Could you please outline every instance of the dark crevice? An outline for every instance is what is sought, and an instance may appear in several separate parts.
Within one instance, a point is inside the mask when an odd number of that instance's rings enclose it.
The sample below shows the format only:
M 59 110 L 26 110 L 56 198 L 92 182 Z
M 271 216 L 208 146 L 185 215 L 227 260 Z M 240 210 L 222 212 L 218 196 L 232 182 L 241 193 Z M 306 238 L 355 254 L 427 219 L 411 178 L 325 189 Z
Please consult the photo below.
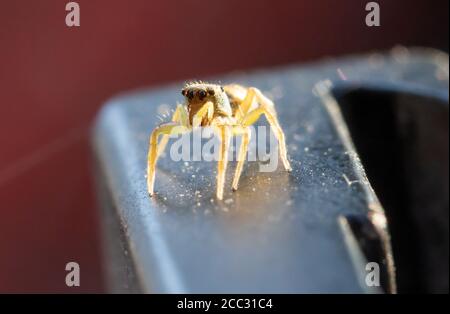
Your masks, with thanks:
M 448 269 L 449 255 L 449 179 L 448 102 L 439 99 L 403 93 L 375 91 L 368 89 L 359 88 L 334 91 L 353 141 L 364 166 L 370 182 L 386 212 L 389 226 L 396 269 L 398 293 L 444 293 L 449 291 L 449 273 Z M 369 257 L 372 249 L 364 251 Z
M 389 264 L 389 260 L 385 257 L 387 256 L 385 240 L 385 230 L 381 230 L 373 224 L 369 216 L 355 215 L 346 215 L 345 218 L 352 232 L 354 237 L 358 243 L 358 245 L 368 262 L 376 262 L 380 267 L 380 285 L 384 292 L 392 293 L 395 289 L 391 281 L 392 272 Z

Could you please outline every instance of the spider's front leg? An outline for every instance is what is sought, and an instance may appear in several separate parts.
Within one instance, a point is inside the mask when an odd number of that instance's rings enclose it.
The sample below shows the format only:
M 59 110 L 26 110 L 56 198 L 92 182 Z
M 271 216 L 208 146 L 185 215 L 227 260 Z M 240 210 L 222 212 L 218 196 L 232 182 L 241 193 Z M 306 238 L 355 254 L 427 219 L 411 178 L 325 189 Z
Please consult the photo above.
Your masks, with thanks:
M 154 183 L 155 179 L 156 163 L 159 155 L 158 150 L 158 137 L 161 135 L 168 136 L 174 134 L 182 134 L 190 131 L 189 126 L 179 124 L 175 122 L 169 122 L 160 125 L 154 129 L 150 137 L 149 151 L 148 153 L 147 176 L 147 182 L 148 192 L 151 197 L 154 191 Z
M 170 135 L 182 134 L 191 131 L 192 127 L 190 124 L 188 113 L 183 105 L 178 105 L 172 119 L 175 121 L 162 124 L 156 128 L 155 128 L 150 137 L 149 151 L 148 154 L 147 177 L 148 194 L 152 197 L 154 190 L 154 186 L 156 166 L 157 160 L 166 145 Z M 214 111 L 213 103 L 207 102 L 202 107 L 193 117 L 193 126 L 195 127 L 200 126 L 202 120 L 205 117 L 212 119 Z M 158 138 L 160 135 L 164 135 L 159 145 L 158 144 Z
M 230 144 L 231 136 L 231 127 L 228 125 L 221 125 L 216 127 L 218 132 L 218 136 L 221 144 L 220 145 L 219 158 L 218 163 L 217 186 L 216 195 L 219 200 L 223 200 L 223 195 L 225 180 L 226 171 L 228 160 L 228 153 Z
M 176 109 L 172 117 L 172 122 L 175 122 L 187 127 L 189 126 L 188 115 L 188 113 L 185 106 L 180 104 L 178 104 Z M 164 151 L 169 139 L 169 134 L 164 134 L 161 139 L 158 145 L 157 153 L 159 157 Z
M 176 109 L 172 117 L 172 122 L 176 122 L 186 127 L 190 127 L 189 114 L 185 106 L 181 104 L 178 104 Z M 213 111 L 213 105 L 211 102 L 207 102 L 194 116 L 193 120 L 194 120 L 193 127 L 200 126 L 202 118 L 206 115 L 210 119 L 212 119 Z M 157 153 L 159 157 L 164 151 L 169 139 L 169 134 L 164 134 L 158 145 Z

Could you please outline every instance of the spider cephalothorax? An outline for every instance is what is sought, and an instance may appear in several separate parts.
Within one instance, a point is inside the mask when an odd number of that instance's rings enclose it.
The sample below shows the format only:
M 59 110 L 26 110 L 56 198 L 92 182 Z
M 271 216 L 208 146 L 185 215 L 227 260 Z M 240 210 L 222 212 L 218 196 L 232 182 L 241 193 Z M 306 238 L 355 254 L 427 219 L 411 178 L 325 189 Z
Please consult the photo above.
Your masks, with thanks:
M 212 121 L 212 119 L 218 116 L 231 116 L 232 114 L 231 105 L 223 87 L 219 85 L 199 82 L 193 82 L 185 85 L 185 86 L 182 90 L 182 94 L 186 99 L 187 110 L 189 114 L 189 121 L 192 126 L 193 124 L 193 118 L 204 105 L 205 103 L 209 102 L 213 104 L 213 109 L 211 118 L 207 115 L 203 117 L 201 126 L 208 126 Z
M 178 105 L 171 122 L 161 124 L 152 133 L 150 139 L 150 146 L 148 156 L 147 181 L 149 195 L 153 194 L 157 158 L 164 149 L 167 143 L 169 134 L 179 134 L 189 132 L 195 127 L 210 126 L 214 128 L 221 142 L 221 148 L 219 152 L 217 183 L 217 189 L 216 194 L 218 199 L 222 199 L 225 180 L 225 175 L 228 158 L 228 149 L 232 135 L 242 135 L 242 140 L 239 152 L 238 161 L 232 186 L 233 190 L 237 189 L 250 138 L 250 131 L 249 126 L 256 122 L 263 113 L 272 127 L 279 144 L 280 155 L 286 171 L 290 171 L 291 167 L 288 161 L 284 134 L 278 122 L 274 104 L 257 89 L 253 87 L 247 88 L 234 84 L 224 86 L 199 82 L 192 82 L 185 85 L 181 92 L 186 100 L 185 105 Z M 158 146 L 158 136 L 163 136 Z

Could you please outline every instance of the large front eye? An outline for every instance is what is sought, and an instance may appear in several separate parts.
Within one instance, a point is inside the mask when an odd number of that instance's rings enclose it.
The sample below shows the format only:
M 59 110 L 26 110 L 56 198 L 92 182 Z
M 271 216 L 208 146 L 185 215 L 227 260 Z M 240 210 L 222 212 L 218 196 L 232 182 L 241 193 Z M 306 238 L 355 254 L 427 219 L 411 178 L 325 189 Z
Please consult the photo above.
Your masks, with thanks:
M 200 90 L 198 93 L 198 95 L 201 101 L 202 100 L 206 97 L 206 92 L 204 90 Z
M 192 99 L 194 96 L 194 91 L 193 90 L 189 90 L 187 93 L 187 97 L 190 99 Z

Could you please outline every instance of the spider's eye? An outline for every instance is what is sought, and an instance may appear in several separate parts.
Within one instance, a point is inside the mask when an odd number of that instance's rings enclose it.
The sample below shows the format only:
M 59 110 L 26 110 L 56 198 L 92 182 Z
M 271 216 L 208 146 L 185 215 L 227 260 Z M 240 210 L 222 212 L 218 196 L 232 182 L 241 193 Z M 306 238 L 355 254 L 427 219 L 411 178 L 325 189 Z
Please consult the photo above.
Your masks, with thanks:
M 222 85 L 221 87 L 220 87 L 222 92 L 224 92 L 224 89 Z
M 200 99 L 201 100 L 205 98 L 206 96 L 206 92 L 204 90 L 200 90 L 198 93 L 198 95 Z
M 216 93 L 215 92 L 213 89 L 209 89 L 208 92 L 209 95 L 212 96 Z
M 194 96 L 194 91 L 193 90 L 189 90 L 187 93 L 187 97 L 190 99 L 192 99 Z
M 186 90 L 183 89 L 181 92 L 182 95 L 185 96 L 186 96 Z

